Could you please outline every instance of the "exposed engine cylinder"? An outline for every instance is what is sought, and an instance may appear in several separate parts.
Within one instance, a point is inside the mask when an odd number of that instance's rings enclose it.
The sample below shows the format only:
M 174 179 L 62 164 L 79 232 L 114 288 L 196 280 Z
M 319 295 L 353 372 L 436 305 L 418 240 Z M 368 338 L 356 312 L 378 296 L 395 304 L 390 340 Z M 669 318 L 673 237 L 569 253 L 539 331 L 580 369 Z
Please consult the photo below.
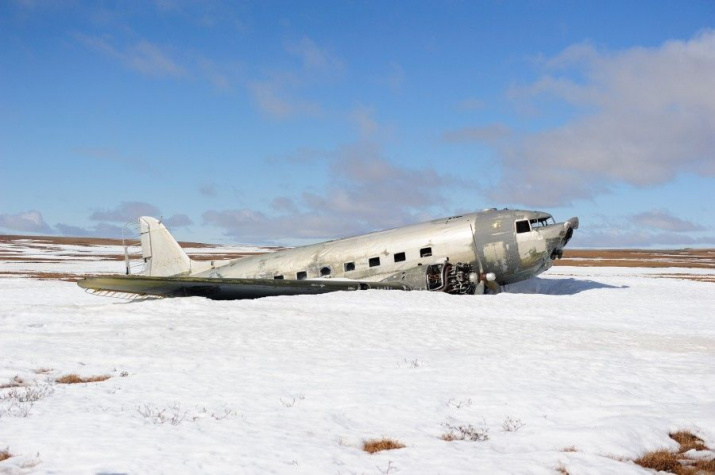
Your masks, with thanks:
M 470 264 L 466 263 L 460 263 L 454 264 L 447 262 L 442 264 L 434 264 L 427 266 L 426 273 L 426 279 L 427 289 L 433 291 L 440 291 L 452 294 L 475 294 L 476 282 L 473 276 L 474 274 Z

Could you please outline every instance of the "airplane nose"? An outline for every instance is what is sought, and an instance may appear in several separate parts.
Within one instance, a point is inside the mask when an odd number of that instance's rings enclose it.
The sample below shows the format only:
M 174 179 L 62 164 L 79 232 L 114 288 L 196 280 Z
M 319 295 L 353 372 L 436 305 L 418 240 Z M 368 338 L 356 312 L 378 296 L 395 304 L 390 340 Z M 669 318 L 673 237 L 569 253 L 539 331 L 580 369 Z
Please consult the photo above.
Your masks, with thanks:
M 566 230 L 565 234 L 562 240 L 561 248 L 565 247 L 572 237 L 575 229 L 578 229 L 579 225 L 579 221 L 578 217 L 574 217 L 564 222 L 564 227 Z
M 563 227 L 559 230 L 555 240 L 551 241 L 553 245 L 550 256 L 552 260 L 559 259 L 563 256 L 563 248 L 566 246 L 573 236 L 575 229 L 578 229 L 579 225 L 579 221 L 578 217 L 573 217 L 563 223 Z

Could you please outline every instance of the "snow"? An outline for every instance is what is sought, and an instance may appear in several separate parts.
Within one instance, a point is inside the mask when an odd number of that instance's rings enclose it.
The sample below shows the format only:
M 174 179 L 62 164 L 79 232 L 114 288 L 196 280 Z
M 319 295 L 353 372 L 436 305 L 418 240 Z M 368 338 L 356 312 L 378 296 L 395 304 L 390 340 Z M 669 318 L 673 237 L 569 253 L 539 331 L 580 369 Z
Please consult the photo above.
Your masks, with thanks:
M 73 283 L 12 277 L 0 278 L 0 386 L 19 376 L 30 386 L 0 390 L 0 448 L 8 448 L 13 457 L 0 463 L 0 472 L 15 473 L 362 473 L 554 473 L 558 466 L 574 473 L 649 473 L 630 461 L 651 450 L 677 447 L 668 432 L 688 429 L 715 448 L 715 287 L 710 283 L 656 277 L 652 274 L 713 271 L 668 269 L 555 267 L 539 278 L 510 286 L 504 294 L 473 297 L 421 292 L 366 291 L 221 302 L 197 298 L 127 301 L 86 294 Z M 0 271 L 17 268 L 74 272 L 93 264 L 92 272 L 121 271 L 122 261 L 74 261 L 59 263 L 1 262 Z M 449 426 L 469 425 L 489 435 L 488 441 L 443 441 Z M 381 437 L 397 438 L 406 448 L 369 454 L 360 449 L 364 440 Z M 107 381 L 72 385 L 55 384 L 53 379 L 73 372 L 83 376 L 111 375 Z M 45 396 L 23 406 L 7 395 L 30 390 Z

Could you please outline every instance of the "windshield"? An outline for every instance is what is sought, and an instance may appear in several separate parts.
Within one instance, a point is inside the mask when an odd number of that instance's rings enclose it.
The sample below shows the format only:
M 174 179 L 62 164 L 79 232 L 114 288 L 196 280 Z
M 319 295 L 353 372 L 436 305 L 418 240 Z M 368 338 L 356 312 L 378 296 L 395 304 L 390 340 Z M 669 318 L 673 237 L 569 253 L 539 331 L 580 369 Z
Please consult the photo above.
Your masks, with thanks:
M 555 219 L 551 216 L 547 216 L 549 217 L 538 218 L 540 219 L 534 219 L 530 220 L 531 225 L 532 229 L 536 229 L 537 228 L 555 224 Z

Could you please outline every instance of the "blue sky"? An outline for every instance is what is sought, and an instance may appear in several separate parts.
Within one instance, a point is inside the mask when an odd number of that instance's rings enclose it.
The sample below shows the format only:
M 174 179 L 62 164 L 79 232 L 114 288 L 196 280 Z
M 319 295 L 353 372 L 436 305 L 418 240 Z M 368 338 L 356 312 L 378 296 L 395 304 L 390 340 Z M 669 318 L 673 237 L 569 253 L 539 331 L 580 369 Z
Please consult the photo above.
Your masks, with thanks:
M 105 1 L 0 1 L 0 233 L 117 237 L 126 222 L 144 214 L 160 216 L 178 239 L 220 243 L 299 244 L 360 233 L 488 207 L 538 209 L 553 213 L 558 221 L 579 215 L 582 226 L 572 244 L 579 247 L 713 247 L 715 240 L 715 5 L 712 1 L 496 2 L 293 2 Z

